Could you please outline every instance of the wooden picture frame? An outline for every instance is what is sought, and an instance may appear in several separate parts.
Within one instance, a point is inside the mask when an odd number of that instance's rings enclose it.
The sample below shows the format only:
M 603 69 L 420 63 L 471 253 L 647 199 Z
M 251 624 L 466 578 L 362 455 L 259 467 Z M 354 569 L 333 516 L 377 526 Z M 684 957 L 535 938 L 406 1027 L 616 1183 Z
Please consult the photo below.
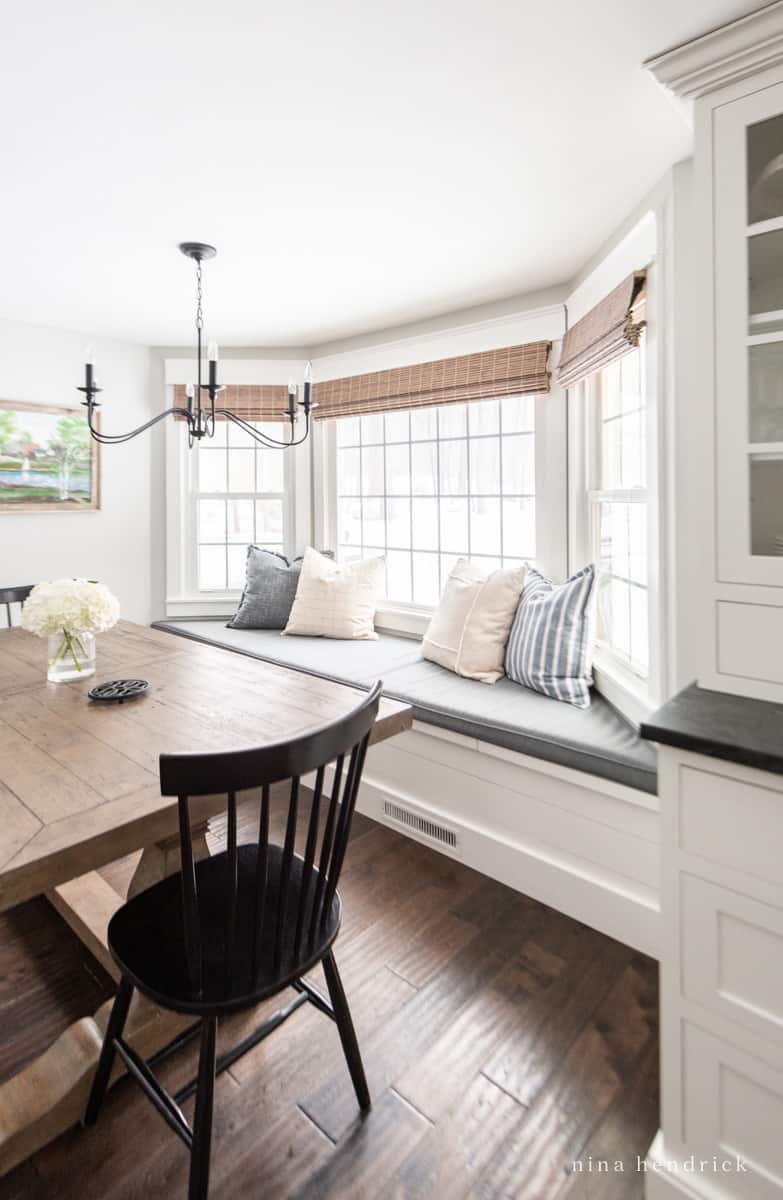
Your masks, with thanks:
M 43 512 L 84 512 L 100 510 L 100 445 L 90 437 L 85 410 L 82 406 L 41 405 L 0 399 L 0 514 Z

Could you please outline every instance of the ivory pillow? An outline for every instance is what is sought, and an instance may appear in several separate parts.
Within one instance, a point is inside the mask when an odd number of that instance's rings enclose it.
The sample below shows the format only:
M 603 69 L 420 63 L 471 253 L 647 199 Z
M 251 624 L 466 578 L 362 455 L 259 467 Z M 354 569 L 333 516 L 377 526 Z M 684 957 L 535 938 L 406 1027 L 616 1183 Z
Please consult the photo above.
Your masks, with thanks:
M 339 639 L 378 639 L 374 629 L 374 615 L 384 567 L 384 557 L 363 560 L 341 565 L 308 547 L 305 552 L 296 592 L 288 621 L 282 634 L 316 636 Z
M 488 575 L 467 559 L 460 558 L 450 574 L 439 603 L 423 639 L 422 651 L 424 657 L 460 675 L 489 683 L 495 683 L 504 673 L 505 647 L 524 584 L 526 571 L 525 564 L 515 569 L 498 569 Z

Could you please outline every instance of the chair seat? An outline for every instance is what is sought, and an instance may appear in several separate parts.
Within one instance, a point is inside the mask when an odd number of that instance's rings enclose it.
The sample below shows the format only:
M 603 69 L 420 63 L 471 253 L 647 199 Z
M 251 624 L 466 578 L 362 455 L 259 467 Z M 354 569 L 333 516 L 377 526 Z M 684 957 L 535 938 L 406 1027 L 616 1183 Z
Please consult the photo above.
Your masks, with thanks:
M 305 875 L 303 859 L 293 856 L 280 960 L 275 964 L 273 950 L 279 907 L 282 848 L 271 844 L 268 849 L 266 898 L 260 939 L 256 940 L 256 870 L 259 850 L 256 844 L 238 847 L 238 881 L 233 940 L 229 951 L 229 909 L 230 883 L 228 855 L 224 852 L 195 863 L 201 938 L 202 976 L 200 994 L 195 991 L 188 978 L 183 933 L 181 874 L 174 874 L 127 901 L 114 915 L 108 927 L 108 945 L 119 967 L 141 991 L 166 1009 L 205 1016 L 218 1015 L 251 1007 L 302 976 L 322 958 L 336 936 L 340 926 L 341 902 L 337 892 L 322 924 L 316 929 L 313 941 L 309 940 L 309 913 L 320 877 L 315 869 L 309 879 L 300 949 L 295 953 L 298 911 Z

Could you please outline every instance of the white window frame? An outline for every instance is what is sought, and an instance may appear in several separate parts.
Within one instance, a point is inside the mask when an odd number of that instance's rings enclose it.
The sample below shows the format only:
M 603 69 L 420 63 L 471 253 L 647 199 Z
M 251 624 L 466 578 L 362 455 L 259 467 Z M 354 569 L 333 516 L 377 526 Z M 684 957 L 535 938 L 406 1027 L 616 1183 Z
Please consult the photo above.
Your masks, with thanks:
M 657 377 L 656 342 L 650 326 L 642 343 L 646 406 L 646 488 L 602 491 L 596 485 L 600 468 L 600 382 L 597 376 L 589 377 L 568 391 L 570 485 L 569 489 L 570 571 L 574 572 L 595 559 L 594 522 L 597 503 L 602 499 L 645 504 L 647 509 L 648 630 L 649 664 L 647 677 L 642 677 L 607 644 L 599 640 L 596 645 L 594 672 L 598 688 L 624 715 L 638 724 L 660 703 L 663 693 L 664 648 L 663 641 L 664 625 L 661 604 L 660 569 L 659 499 L 660 493 L 658 444 L 659 434 L 656 382 Z
M 226 617 L 235 612 L 242 589 L 201 590 L 198 586 L 198 563 L 197 494 L 194 487 L 195 451 L 189 450 L 183 423 L 169 420 L 165 429 L 166 497 L 166 589 L 165 612 L 167 617 Z M 290 558 L 301 553 L 311 541 L 312 516 L 311 505 L 310 445 L 306 443 L 293 449 L 278 451 L 284 458 L 284 554 Z M 297 360 L 228 360 L 221 362 L 221 382 L 228 384 L 250 384 L 283 383 L 303 376 L 305 362 Z M 174 404 L 173 385 L 185 383 L 195 375 L 195 363 L 187 360 L 166 360 L 166 406 Z
M 549 393 L 535 397 L 535 427 L 534 432 L 536 487 L 536 567 L 556 579 L 564 579 L 566 574 L 567 546 L 566 393 L 555 386 Z M 316 506 L 314 526 L 318 548 L 337 549 L 337 430 L 335 421 L 316 422 L 313 450 L 314 495 L 321 501 Z M 430 621 L 434 607 L 402 602 L 391 602 L 383 600 L 376 613 L 376 626 L 382 630 L 421 638 Z

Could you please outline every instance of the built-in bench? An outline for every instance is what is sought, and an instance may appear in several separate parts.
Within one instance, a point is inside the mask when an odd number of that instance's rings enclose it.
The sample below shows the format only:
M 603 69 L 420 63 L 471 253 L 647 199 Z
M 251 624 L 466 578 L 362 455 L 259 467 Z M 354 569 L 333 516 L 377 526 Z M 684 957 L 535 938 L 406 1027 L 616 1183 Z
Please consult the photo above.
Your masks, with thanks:
M 156 627 L 330 679 L 359 686 L 368 686 L 378 678 L 384 681 L 384 694 L 410 704 L 418 721 L 635 788 L 654 795 L 657 789 L 655 749 L 598 693 L 594 693 L 591 706 L 587 711 L 541 695 L 503 678 L 493 686 L 460 677 L 422 658 L 418 640 L 381 633 L 377 641 L 336 641 L 322 638 L 282 637 L 278 631 L 230 629 L 216 619 L 157 621 Z
M 359 807 L 365 812 L 457 855 L 469 864 L 652 954 L 657 948 L 658 841 L 655 750 L 600 694 L 594 693 L 591 708 L 584 710 L 537 694 L 504 678 L 492 685 L 464 679 L 422 658 L 418 640 L 382 633 L 377 641 L 338 641 L 306 637 L 283 637 L 276 631 L 229 629 L 222 618 L 157 621 L 154 627 L 361 688 L 382 677 L 385 694 L 412 704 L 414 730 L 373 749 L 369 757 Z

